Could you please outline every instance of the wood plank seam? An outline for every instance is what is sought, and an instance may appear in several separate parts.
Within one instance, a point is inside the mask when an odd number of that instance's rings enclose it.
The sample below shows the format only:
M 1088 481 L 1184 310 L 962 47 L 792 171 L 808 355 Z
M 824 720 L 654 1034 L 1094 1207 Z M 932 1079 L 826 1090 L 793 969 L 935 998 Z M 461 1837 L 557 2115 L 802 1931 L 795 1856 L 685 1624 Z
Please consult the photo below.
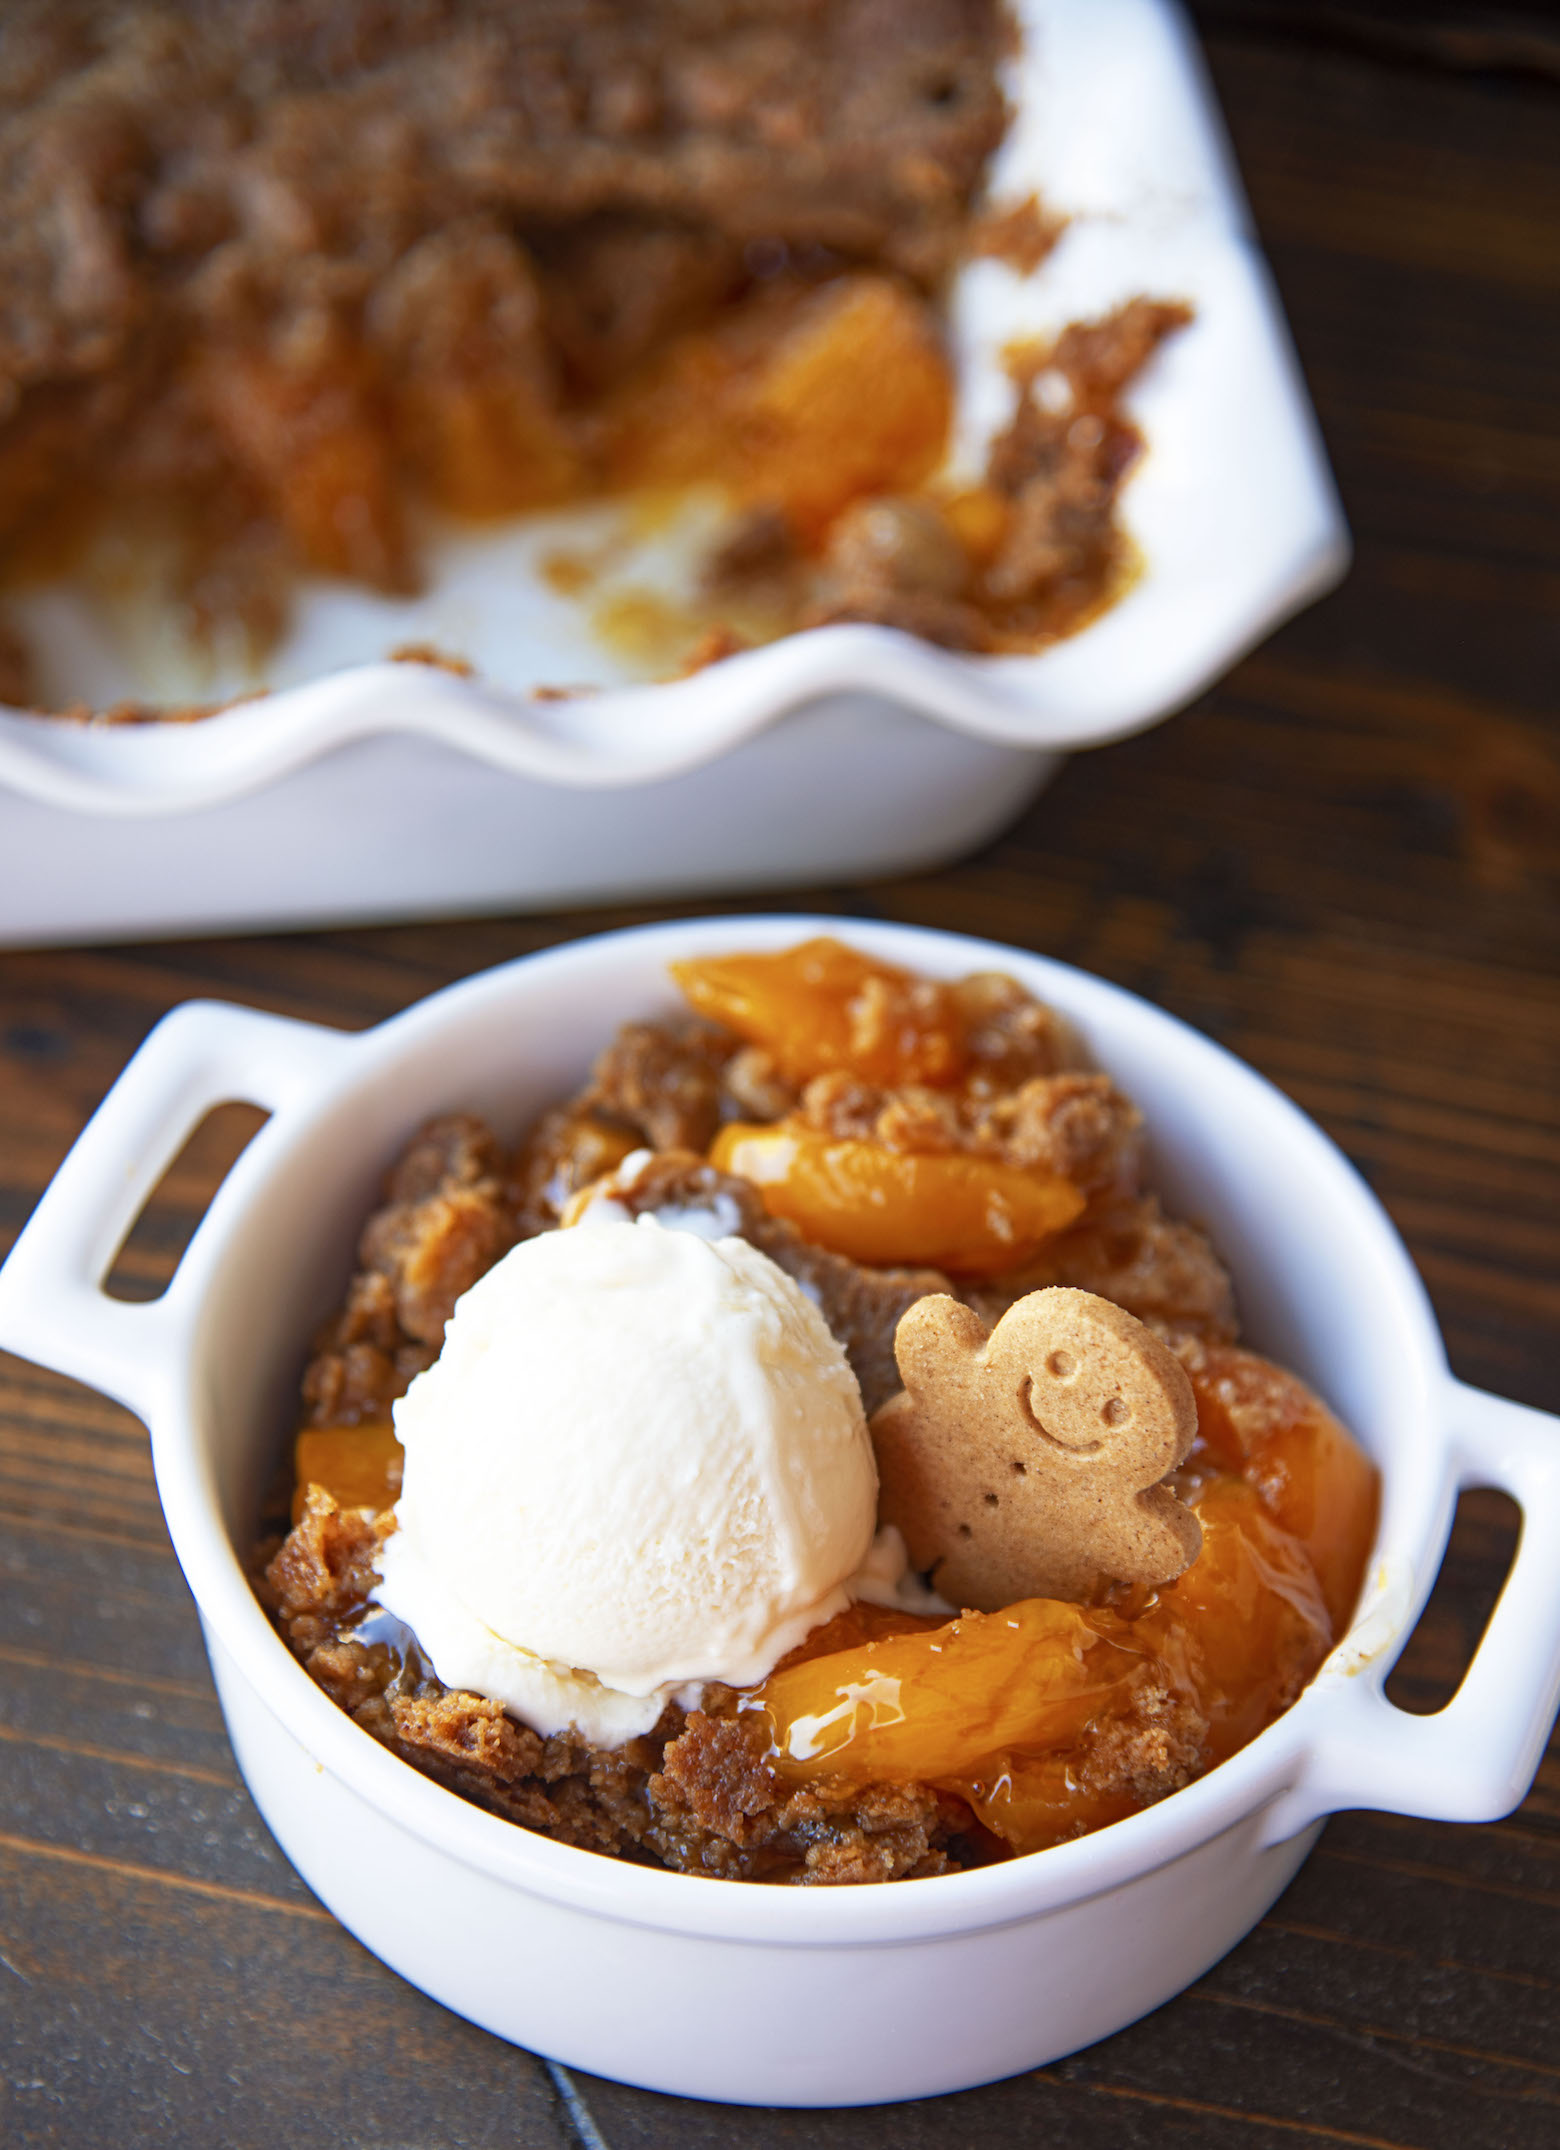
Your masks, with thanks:
M 1337 1929 L 1282 1918 L 1271 1912 L 1263 1922 L 1264 1931 L 1341 1946 L 1364 1952 L 1385 1955 L 1406 1963 L 1480 1979 L 1490 1979 L 1546 1993 L 1558 1990 L 1556 1983 L 1533 1974 L 1469 1963 L 1446 1956 L 1424 1957 L 1411 1948 L 1369 1939 Z
M 133 1882 L 166 1887 L 219 1902 L 234 1903 L 332 1925 L 338 1924 L 333 1915 L 318 1904 L 294 1901 L 268 1893 L 210 1881 L 41 1840 L 0 1832 L 0 1850 L 113 1875 Z
M 584 2150 L 610 2150 L 609 2143 L 595 2121 L 583 2096 L 571 2073 L 560 2063 L 544 2058 L 543 2064 L 563 2106 L 569 2124 Z
M 1315 1859 L 1328 1860 L 1364 1868 L 1373 1873 L 1393 1873 L 1409 1879 L 1429 1881 L 1439 1886 L 1504 1897 L 1528 1905 L 1541 1904 L 1550 1909 L 1560 1909 L 1560 1893 L 1516 1884 L 1496 1882 L 1480 1877 L 1456 1874 L 1449 1869 L 1425 1863 L 1375 1857 L 1332 1849 L 1324 1844 L 1310 1855 Z
M 1350 2150 L 1425 2150 L 1422 2145 L 1334 2128 L 1324 2123 L 1303 2122 L 1262 2112 L 1248 2111 L 1166 2093 L 1152 2092 L 1132 2086 L 1077 2080 L 1042 2069 L 1041 2077 L 1066 2086 L 1126 2101 L 1179 2112 L 1203 2118 L 1228 2120 L 1251 2127 L 1265 2126 L 1278 2131 L 1326 2142 L 1350 2146 Z
M 191 1765 L 176 1764 L 68 1739 L 62 1736 L 27 1732 L 0 1722 L 0 1743 L 25 1746 L 38 1750 L 54 1752 L 204 1784 L 226 1791 L 238 1789 L 241 1781 L 236 1773 L 223 1774 Z
M 1519 1840 L 1544 1858 L 1560 1855 L 1560 1835 L 1546 1827 L 1527 1827 L 1522 1818 L 1527 1806 L 1526 1802 L 1514 1814 L 1476 1826 L 1489 1835 Z M 1427 1825 L 1423 1819 L 1408 1815 L 1378 1811 L 1371 1814 L 1372 1826 L 1401 1834 L 1424 1829 Z M 1535 1789 L 1560 1768 L 1560 1741 L 1552 1740 L 1535 1780 Z M 1462 1826 L 1431 1822 L 1432 1827 Z M 1496 1585 L 1489 1583 L 1489 1594 L 1493 1599 Z
M 1320 2029 L 1368 2047 L 1378 2041 L 1471 2060 L 1560 2080 L 1560 2067 L 1455 2042 L 1367 2023 L 1352 2026 L 1339 2019 L 1227 1992 L 1210 1992 L 1204 1989 L 1204 1997 L 1221 2006 Z M 1557 2103 L 1556 2097 L 1541 2091 L 1504 2092 L 1483 2087 L 1493 2095 L 1517 2095 L 1532 2102 Z M 1452 2076 L 1451 2081 L 1461 2084 L 1464 2079 Z
M 127 1671 L 79 1661 L 58 1659 L 51 1653 L 0 1643 L 0 1661 L 43 1671 L 55 1676 L 140 1688 L 177 1698 L 216 1706 L 216 1697 L 210 1687 L 155 1674 Z
M 31 1515 L 7 1515 L 3 1519 L 6 1530 L 109 1545 L 137 1554 L 167 1553 L 169 1549 L 165 1531 L 160 1531 L 157 1537 L 135 1537 L 94 1528 L 64 1523 L 55 1519 Z M 160 1507 L 156 1512 L 160 1523 Z

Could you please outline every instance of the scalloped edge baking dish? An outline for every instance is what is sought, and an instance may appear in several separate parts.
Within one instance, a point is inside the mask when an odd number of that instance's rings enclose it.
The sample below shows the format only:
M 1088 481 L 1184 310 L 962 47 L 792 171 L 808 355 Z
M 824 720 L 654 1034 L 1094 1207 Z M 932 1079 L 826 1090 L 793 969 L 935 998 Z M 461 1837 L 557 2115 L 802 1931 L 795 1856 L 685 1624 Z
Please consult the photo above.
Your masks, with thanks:
M 159 1024 L 97 1111 L 0 1270 L 0 1344 L 107 1391 L 146 1419 L 172 1542 L 197 1602 L 238 1761 L 263 1815 L 307 1882 L 368 1948 L 426 1992 L 493 2032 L 577 2066 L 656 2089 L 747 2104 L 836 2105 L 924 2097 L 1035 2067 L 1124 2026 L 1194 1979 L 1248 1931 L 1294 1875 L 1326 1814 L 1351 1805 L 1464 1821 L 1497 1817 L 1518 1803 L 1535 1772 L 1560 1693 L 1560 1422 L 1454 1380 L 1422 1286 L 1383 1209 L 1334 1145 L 1278 1091 L 1219 1047 L 1132 995 L 1052 961 L 950 933 L 781 916 L 681 922 L 576 942 L 470 978 L 360 1036 L 212 1003 L 190 1003 Z M 1354 1626 L 1294 1708 L 1231 1760 L 1151 1809 L 1079 1841 L 985 1870 L 865 1889 L 787 1890 L 653 1871 L 546 1841 L 461 1801 L 389 1754 L 316 1690 L 258 1607 L 241 1565 L 314 1322 L 338 1296 L 359 1225 L 386 1162 L 425 1115 L 461 1105 L 511 1134 L 571 1086 L 618 1021 L 676 1005 L 665 965 L 700 950 L 783 946 L 823 930 L 934 977 L 1000 967 L 1058 1007 L 1147 1116 L 1153 1179 L 1173 1207 L 1203 1217 L 1233 1269 L 1251 1339 L 1308 1377 L 1369 1447 L 1384 1472 L 1380 1531 Z M 1431 1590 L 1460 1486 L 1501 1486 L 1525 1511 L 1517 1559 L 1458 1695 L 1438 1716 L 1413 1717 L 1385 1700 L 1383 1680 Z M 221 1187 L 163 1298 L 145 1306 L 107 1299 L 100 1284 L 151 1187 L 207 1108 L 234 1097 L 272 1113 Z
M 1170 0 L 1021 0 L 1022 51 L 1012 70 L 1016 119 L 991 175 L 998 202 L 1037 191 L 1072 222 L 1033 278 L 992 260 L 969 264 L 952 293 L 950 331 L 961 388 L 952 462 L 972 462 L 1006 410 L 1001 348 L 1146 292 L 1191 298 L 1198 317 L 1163 350 L 1131 400 L 1150 449 L 1126 487 L 1121 513 L 1143 564 L 1138 581 L 1080 634 L 1031 657 L 964 658 L 873 626 L 803 632 L 671 684 L 615 686 L 533 574 L 463 581 L 480 547 L 421 603 L 402 607 L 344 588 L 306 593 L 294 646 L 280 654 L 277 692 L 194 724 L 99 728 L 0 711 L 0 944 L 330 923 L 805 883 L 925 867 L 964 852 L 1012 818 L 1070 750 L 1124 737 L 1180 708 L 1276 624 L 1337 581 L 1348 561 L 1348 537 L 1276 300 L 1254 241 L 1195 45 Z M 407 640 L 468 650 L 481 678 L 360 659 Z M 604 691 L 564 700 L 535 697 L 540 684 L 606 675 Z M 52 617 L 57 644 L 86 646 L 91 624 L 67 609 Z

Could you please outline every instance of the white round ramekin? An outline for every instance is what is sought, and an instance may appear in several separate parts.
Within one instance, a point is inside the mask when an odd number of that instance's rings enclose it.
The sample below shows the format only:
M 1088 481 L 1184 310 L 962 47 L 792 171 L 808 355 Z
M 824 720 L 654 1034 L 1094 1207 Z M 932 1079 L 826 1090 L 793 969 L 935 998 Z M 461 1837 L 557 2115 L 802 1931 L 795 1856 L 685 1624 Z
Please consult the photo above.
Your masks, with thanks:
M 1200 1975 L 1260 1917 L 1295 1873 L 1327 1812 L 1358 1805 L 1448 1819 L 1491 1819 L 1517 1804 L 1534 1773 L 1560 1692 L 1560 1424 L 1453 1380 L 1421 1285 L 1384 1212 L 1335 1147 L 1273 1087 L 1196 1033 L 1124 992 L 1047 960 L 952 935 L 848 921 L 748 917 L 672 924 L 570 944 L 471 979 L 356 1037 L 213 1003 L 181 1007 L 154 1030 L 83 1133 L 0 1272 L 0 1343 L 107 1391 L 147 1420 L 169 1531 L 197 1602 L 239 1765 L 270 1827 L 316 1893 L 371 1950 L 426 1992 L 497 2034 L 592 2071 L 668 2092 L 753 2104 L 844 2105 L 949 2092 L 1043 2063 L 1122 2027 Z M 242 1569 L 262 1487 L 288 1434 L 306 1338 L 342 1288 L 356 1231 L 396 1146 L 430 1113 L 468 1106 L 509 1135 L 575 1084 L 618 1022 L 675 1006 L 667 962 L 704 950 L 780 947 L 822 930 L 935 977 L 1001 967 L 1063 1011 L 1148 1120 L 1154 1181 L 1173 1208 L 1204 1219 L 1234 1272 L 1250 1340 L 1308 1377 L 1365 1442 L 1384 1474 L 1380 1534 L 1355 1626 L 1295 1708 L 1230 1761 L 1165 1802 L 1089 1838 L 997 1867 L 890 1886 L 832 1891 L 758 1887 L 648 1870 L 546 1841 L 461 1801 L 392 1756 L 323 1696 L 284 1647 L 251 1593 Z M 1411 1717 L 1385 1701 L 1382 1680 L 1430 1591 L 1460 1486 L 1499 1485 L 1524 1508 L 1521 1547 L 1489 1627 L 1455 1700 L 1435 1717 Z M 207 1108 L 236 1097 L 270 1108 L 270 1119 L 225 1180 L 163 1298 L 143 1306 L 107 1299 L 101 1281 L 149 1191 Z

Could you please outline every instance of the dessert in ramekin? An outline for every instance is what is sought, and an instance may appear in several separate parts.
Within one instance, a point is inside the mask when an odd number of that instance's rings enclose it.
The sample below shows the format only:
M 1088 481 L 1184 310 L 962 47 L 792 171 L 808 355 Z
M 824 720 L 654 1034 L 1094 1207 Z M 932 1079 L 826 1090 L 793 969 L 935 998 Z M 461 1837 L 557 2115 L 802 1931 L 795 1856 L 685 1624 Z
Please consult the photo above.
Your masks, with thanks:
M 1349 1624 L 1375 1527 L 1377 1477 L 1353 1440 L 1304 1382 L 1239 1343 L 1235 1291 L 1212 1244 L 1143 1186 L 1143 1118 L 1054 1011 L 1000 971 L 938 983 L 818 936 L 779 952 L 729 949 L 671 966 L 686 1012 L 619 1026 L 580 1087 L 506 1147 L 478 1115 L 444 1114 L 417 1130 L 364 1226 L 349 1290 L 306 1366 L 287 1534 L 259 1549 L 256 1586 L 301 1663 L 354 1720 L 411 1765 L 505 1818 L 577 1847 L 706 1876 L 835 1885 L 951 1873 L 1049 1847 L 1139 1811 L 1227 1759 L 1294 1700 Z
M 1452 1380 L 1418 1279 L 1380 1207 L 1331 1144 L 1268 1084 L 1180 1024 L 1102 982 L 1013 950 L 915 929 L 791 918 L 680 923 L 573 944 L 468 981 L 360 1037 L 205 1004 L 175 1012 L 146 1043 L 75 1148 L 0 1274 L 0 1334 L 7 1344 L 110 1391 L 147 1419 L 171 1536 L 196 1598 L 239 1762 L 266 1819 L 308 1882 L 369 1948 L 428 1992 L 499 2034 L 590 2069 L 656 2088 L 743 2103 L 848 2104 L 929 2095 L 1034 2066 L 1122 2026 L 1192 1980 L 1247 1930 L 1293 1875 L 1326 1812 L 1354 1804 L 1461 1819 L 1492 1817 L 1517 1802 L 1537 1764 L 1560 1682 L 1560 1455 L 1552 1421 Z M 309 1334 L 334 1301 L 385 1166 L 422 1120 L 461 1106 L 484 1113 L 507 1138 L 574 1084 L 614 1019 L 669 1011 L 668 963 L 736 948 L 779 949 L 831 930 L 874 956 L 937 979 L 1002 969 L 1063 1015 L 1153 1130 L 1150 1172 L 1170 1209 L 1196 1210 L 1229 1262 L 1254 1343 L 1305 1377 L 1358 1435 L 1382 1474 L 1382 1516 L 1352 1629 L 1290 1711 L 1200 1781 L 1091 1836 L 981 1869 L 859 1890 L 766 1889 L 661 1872 L 547 1841 L 455 1798 L 383 1750 L 317 1689 L 283 1645 L 251 1591 L 244 1564 Z M 1526 1511 L 1513 1573 L 1461 1690 L 1440 1716 L 1415 1720 L 1384 1701 L 1383 1678 L 1428 1593 L 1461 1483 L 1500 1484 Z M 99 1289 L 115 1249 L 163 1166 L 210 1103 L 237 1095 L 268 1106 L 272 1117 L 227 1178 L 163 1299 L 143 1307 L 110 1302 Z M 806 2036 L 776 2040 L 776 2022 L 806 2025 Z

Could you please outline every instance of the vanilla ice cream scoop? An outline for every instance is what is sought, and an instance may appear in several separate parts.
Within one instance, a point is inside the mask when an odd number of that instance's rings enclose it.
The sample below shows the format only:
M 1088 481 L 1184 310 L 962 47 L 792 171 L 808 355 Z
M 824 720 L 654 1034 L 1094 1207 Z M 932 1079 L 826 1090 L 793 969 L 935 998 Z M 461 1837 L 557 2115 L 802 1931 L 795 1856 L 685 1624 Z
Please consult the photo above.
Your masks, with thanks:
M 412 1629 L 445 1685 L 486 1692 L 544 1733 L 572 1723 L 603 1745 L 649 1730 L 667 1700 L 709 1681 L 755 1683 L 813 1626 L 843 1607 L 873 1541 L 878 1481 L 856 1380 L 821 1315 L 790 1278 L 747 1241 L 667 1230 L 648 1218 L 544 1235 L 518 1245 L 458 1301 L 438 1360 L 394 1407 L 406 1459 L 396 1534 L 387 1542 L 378 1599 Z

